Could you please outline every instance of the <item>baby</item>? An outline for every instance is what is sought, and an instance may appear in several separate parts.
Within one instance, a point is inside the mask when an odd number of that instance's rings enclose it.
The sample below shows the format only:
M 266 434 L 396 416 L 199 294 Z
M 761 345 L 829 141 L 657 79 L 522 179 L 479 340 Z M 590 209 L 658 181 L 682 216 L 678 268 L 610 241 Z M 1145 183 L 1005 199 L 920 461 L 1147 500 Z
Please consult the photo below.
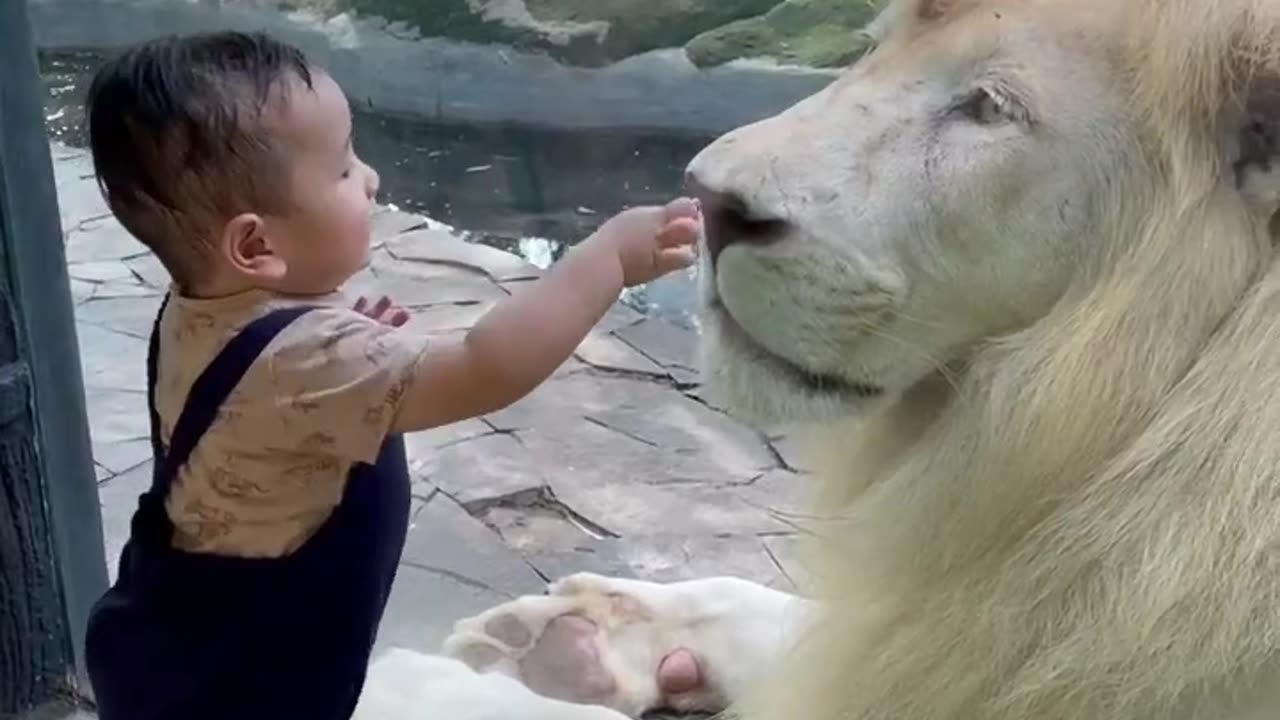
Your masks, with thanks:
M 93 160 L 103 193 L 118 220 L 158 256 L 173 280 L 152 332 L 148 364 L 154 471 L 152 487 L 140 498 L 116 583 L 93 609 L 86 642 L 89 672 L 102 720 L 341 720 L 352 714 L 401 553 L 409 516 L 409 478 L 401 435 L 490 413 L 525 396 L 561 366 L 625 288 L 691 265 L 699 222 L 697 207 L 689 200 L 625 211 L 605 224 L 544 275 L 494 307 L 461 340 L 430 339 L 401 328 L 407 316 L 387 301 L 347 303 L 337 290 L 367 262 L 378 175 L 354 154 L 349 104 L 335 81 L 294 48 L 261 34 L 219 33 L 158 40 L 125 52 L 102 68 L 90 88 L 87 111 Z

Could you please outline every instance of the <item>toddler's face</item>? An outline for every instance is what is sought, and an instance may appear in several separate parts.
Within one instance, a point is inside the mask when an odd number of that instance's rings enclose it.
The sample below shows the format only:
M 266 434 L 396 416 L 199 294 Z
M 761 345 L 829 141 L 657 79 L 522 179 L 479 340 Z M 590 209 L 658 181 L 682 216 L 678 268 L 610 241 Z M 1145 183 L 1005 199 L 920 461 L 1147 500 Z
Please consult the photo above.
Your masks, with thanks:
M 273 237 L 287 268 L 282 290 L 299 294 L 322 294 L 335 290 L 366 263 L 370 244 L 369 221 L 379 184 L 379 175 L 356 156 L 352 144 L 352 121 L 347 99 L 335 81 L 324 72 L 313 71 L 313 93 L 298 80 L 272 129 L 290 155 L 292 187 L 292 208 L 271 220 Z

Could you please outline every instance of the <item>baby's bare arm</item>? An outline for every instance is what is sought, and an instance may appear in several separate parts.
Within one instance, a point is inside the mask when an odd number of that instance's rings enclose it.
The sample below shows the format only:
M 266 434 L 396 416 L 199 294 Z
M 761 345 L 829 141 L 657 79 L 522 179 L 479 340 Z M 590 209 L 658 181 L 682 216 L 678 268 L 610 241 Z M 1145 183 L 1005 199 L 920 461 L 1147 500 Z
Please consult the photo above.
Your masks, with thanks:
M 640 284 L 692 263 L 693 257 L 691 245 L 697 233 L 696 207 L 680 200 L 665 208 L 641 208 L 611 220 L 594 236 L 570 251 L 544 278 L 527 285 L 486 313 L 463 339 L 436 343 L 429 351 L 409 389 L 393 427 L 395 432 L 410 432 L 441 426 L 501 409 L 524 397 L 554 373 L 570 356 L 617 299 L 624 286 Z

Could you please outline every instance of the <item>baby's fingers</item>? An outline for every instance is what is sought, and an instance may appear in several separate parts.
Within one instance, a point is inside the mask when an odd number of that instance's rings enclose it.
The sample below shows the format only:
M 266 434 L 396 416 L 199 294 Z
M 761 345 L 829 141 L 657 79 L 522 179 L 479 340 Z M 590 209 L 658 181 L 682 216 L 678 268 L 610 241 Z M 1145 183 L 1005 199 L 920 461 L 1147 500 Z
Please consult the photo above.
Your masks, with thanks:
M 355 311 L 377 322 L 396 327 L 404 325 L 409 319 L 409 313 L 404 309 L 394 305 L 391 299 L 387 296 L 383 296 L 370 308 L 367 297 L 361 296 L 356 302 L 354 306 Z
M 383 296 L 370 308 L 368 304 L 368 298 L 360 295 L 353 307 L 354 311 L 365 315 L 371 318 L 376 319 L 388 309 L 392 304 L 389 297 Z
M 697 261 L 696 251 L 691 247 L 679 247 L 659 250 L 655 256 L 655 268 L 659 276 L 678 270 L 690 267 Z
M 700 217 L 700 205 L 698 201 L 694 199 L 686 197 L 682 197 L 671 201 L 663 208 L 663 216 L 665 221 L 669 222 L 684 218 L 693 218 L 695 219 Z
M 659 233 L 657 237 L 657 244 L 659 248 L 675 248 L 694 244 L 698 239 L 700 228 L 700 224 L 697 220 L 689 218 L 680 218 L 667 223 Z

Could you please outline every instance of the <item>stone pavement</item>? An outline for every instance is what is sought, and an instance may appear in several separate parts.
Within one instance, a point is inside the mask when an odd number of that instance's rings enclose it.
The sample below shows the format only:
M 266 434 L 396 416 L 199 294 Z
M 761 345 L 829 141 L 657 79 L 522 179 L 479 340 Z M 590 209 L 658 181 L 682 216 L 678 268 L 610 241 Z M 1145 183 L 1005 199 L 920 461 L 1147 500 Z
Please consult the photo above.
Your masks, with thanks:
M 380 642 L 434 652 L 454 621 L 523 593 L 540 592 L 545 581 L 569 572 L 587 570 L 660 580 L 729 573 L 782 588 L 791 588 L 793 528 L 787 517 L 804 484 L 784 437 L 768 437 L 733 420 L 700 400 L 694 361 L 695 333 L 619 305 L 552 380 L 513 408 L 407 438 L 414 479 L 413 523 Z M 146 340 L 166 282 L 160 264 L 110 217 L 93 180 L 87 153 L 55 145 L 53 150 L 109 560 L 112 575 L 136 500 L 150 480 L 144 365 Z M 436 335 L 460 333 L 515 286 L 539 275 L 539 270 L 512 254 L 463 241 L 426 218 L 383 208 L 375 218 L 375 249 L 370 267 L 353 280 L 351 290 L 385 293 L 414 312 L 409 329 Z

